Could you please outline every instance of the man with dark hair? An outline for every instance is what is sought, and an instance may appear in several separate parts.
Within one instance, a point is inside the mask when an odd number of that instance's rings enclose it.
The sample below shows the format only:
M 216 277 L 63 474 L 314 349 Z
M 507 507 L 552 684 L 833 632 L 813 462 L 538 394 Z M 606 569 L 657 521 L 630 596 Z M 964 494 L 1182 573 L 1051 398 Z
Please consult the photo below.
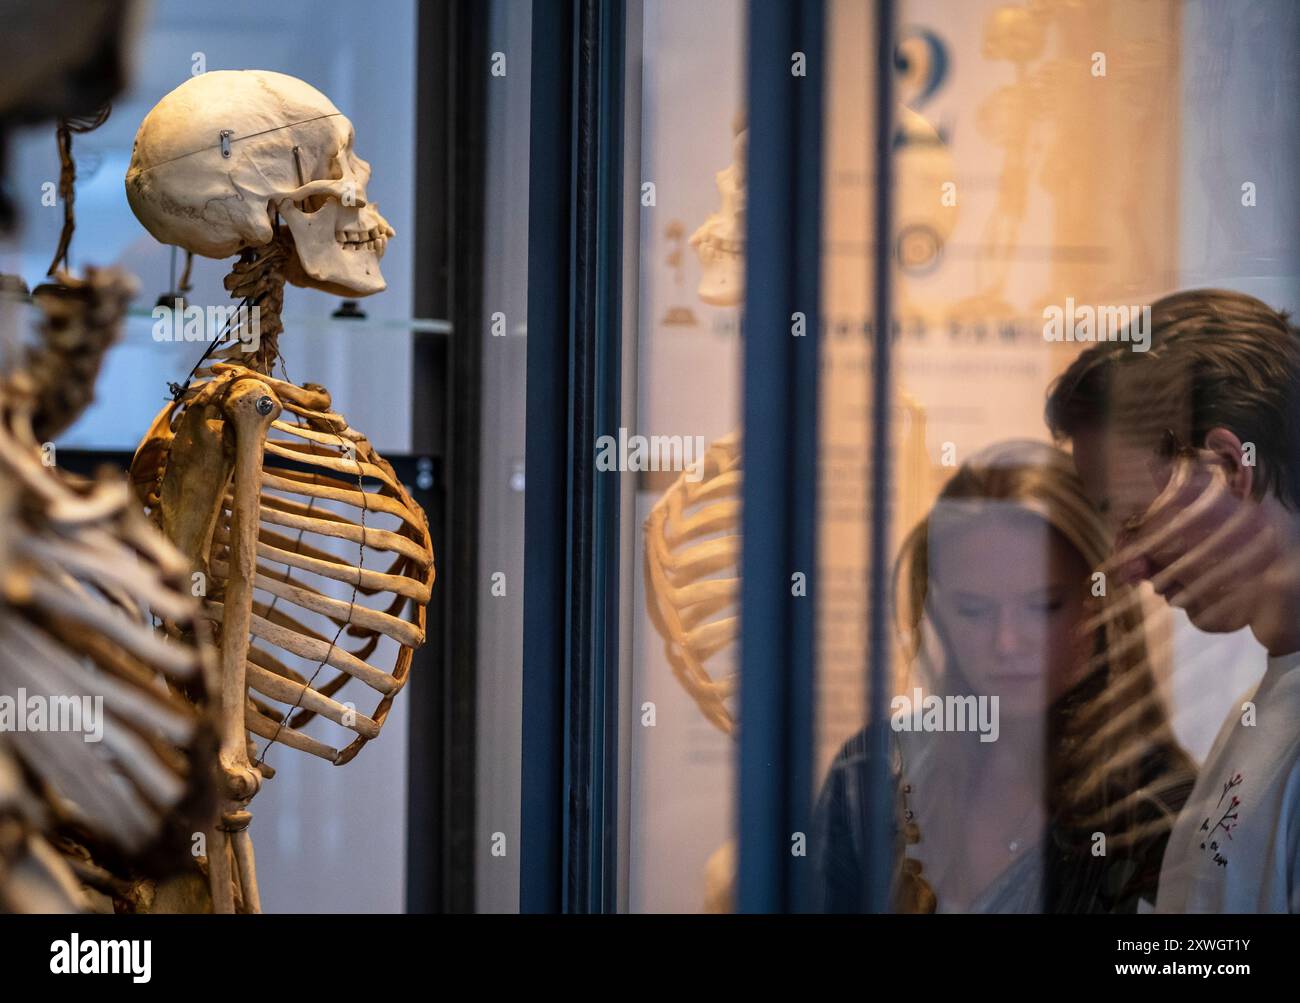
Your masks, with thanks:
M 1171 835 L 1161 873 L 1156 910 L 1176 912 L 1300 912 L 1300 333 L 1284 314 L 1243 293 L 1195 289 L 1168 296 L 1151 305 L 1149 351 L 1135 353 L 1126 339 L 1100 343 L 1082 353 L 1050 388 L 1045 418 L 1057 439 L 1072 439 L 1075 462 L 1089 495 L 1117 532 L 1112 557 L 1102 569 L 1120 581 L 1144 580 L 1202 630 L 1219 634 L 1248 627 L 1269 653 L 1267 670 L 1255 691 L 1231 712 L 1203 765 L 1195 788 Z

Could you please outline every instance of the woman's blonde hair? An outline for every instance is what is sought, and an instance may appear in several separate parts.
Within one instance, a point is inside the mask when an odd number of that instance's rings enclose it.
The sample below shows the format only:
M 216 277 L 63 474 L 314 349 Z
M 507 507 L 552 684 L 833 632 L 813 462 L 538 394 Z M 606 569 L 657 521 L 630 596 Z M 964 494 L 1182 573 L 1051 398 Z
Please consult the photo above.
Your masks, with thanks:
M 1107 587 L 1085 607 L 1088 661 L 1082 680 L 1055 703 L 1049 713 L 1046 805 L 1053 823 L 1075 849 L 1086 849 L 1094 832 L 1105 832 L 1108 850 L 1139 846 L 1164 837 L 1195 776 L 1192 762 L 1176 741 L 1157 688 L 1148 645 L 1147 621 L 1139 594 L 1134 589 Z M 962 465 L 946 484 L 928 515 L 912 530 L 901 547 L 894 575 L 895 604 L 906 658 L 914 665 L 921 654 L 931 552 L 937 536 L 1008 511 L 1031 513 L 1045 521 L 1093 570 L 1109 555 L 1110 541 L 1104 522 L 1086 497 L 1069 455 L 1046 443 L 1013 439 L 988 447 Z M 943 652 L 948 671 L 959 670 L 951 652 Z

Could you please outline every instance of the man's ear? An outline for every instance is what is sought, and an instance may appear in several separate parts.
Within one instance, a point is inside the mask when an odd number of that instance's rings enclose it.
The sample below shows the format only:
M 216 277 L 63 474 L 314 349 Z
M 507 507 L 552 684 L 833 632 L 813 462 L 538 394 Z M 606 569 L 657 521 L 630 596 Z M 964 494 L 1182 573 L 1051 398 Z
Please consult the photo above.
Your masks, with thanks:
M 1257 460 L 1253 444 L 1244 443 L 1231 431 L 1222 427 L 1214 427 L 1206 436 L 1204 450 L 1212 452 L 1217 460 L 1224 466 L 1227 477 L 1227 486 L 1237 498 L 1246 498 L 1251 495 Z

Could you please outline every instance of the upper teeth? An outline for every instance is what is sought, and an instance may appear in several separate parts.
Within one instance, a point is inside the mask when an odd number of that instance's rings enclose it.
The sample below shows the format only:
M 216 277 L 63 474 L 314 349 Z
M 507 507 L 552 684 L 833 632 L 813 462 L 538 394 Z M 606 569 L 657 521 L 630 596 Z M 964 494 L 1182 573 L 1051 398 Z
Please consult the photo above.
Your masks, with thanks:
M 382 251 L 386 245 L 387 239 L 392 233 L 391 228 L 378 226 L 365 230 L 349 230 L 336 232 L 336 241 L 346 249 L 366 249 L 378 251 Z

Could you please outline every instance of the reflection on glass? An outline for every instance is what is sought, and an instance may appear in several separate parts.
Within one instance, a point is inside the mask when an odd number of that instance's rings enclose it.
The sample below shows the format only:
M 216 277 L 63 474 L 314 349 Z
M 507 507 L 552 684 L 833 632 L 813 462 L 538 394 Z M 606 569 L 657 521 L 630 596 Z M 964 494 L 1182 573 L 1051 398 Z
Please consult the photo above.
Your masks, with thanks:
M 1263 462 L 1262 508 L 1226 503 L 1233 482 L 1219 467 L 1258 448 L 1273 456 L 1295 455 L 1280 411 L 1263 420 L 1242 402 L 1294 395 L 1294 327 L 1277 314 L 1298 304 L 1296 237 L 1279 234 L 1277 220 L 1295 218 L 1295 191 L 1269 181 L 1297 154 L 1298 126 L 1283 110 L 1297 75 L 1277 39 L 1294 36 L 1295 7 L 1263 1 L 1244 13 L 1222 3 L 1023 2 L 910 0 L 900 6 L 891 247 L 873 241 L 871 79 L 860 53 L 873 51 L 872 23 L 864 4 L 830 0 L 826 119 L 818 697 L 819 857 L 827 909 L 861 908 L 864 770 L 867 530 L 880 516 L 862 504 L 875 472 L 868 467 L 872 263 L 881 252 L 893 255 L 894 418 L 914 435 L 895 434 L 890 473 L 894 619 L 902 626 L 888 695 L 897 802 L 894 907 L 906 911 L 1086 911 L 1285 906 L 1281 873 L 1259 874 L 1252 894 L 1216 860 L 1198 898 L 1182 877 L 1223 849 L 1213 803 L 1237 781 L 1225 757 L 1240 753 L 1267 773 L 1287 759 L 1259 751 L 1281 735 L 1234 729 L 1242 691 L 1275 694 L 1293 602 L 1291 562 L 1270 558 L 1269 539 L 1291 539 L 1292 525 L 1273 505 L 1277 467 Z M 951 697 L 968 702 L 975 729 L 925 728 L 925 702 L 933 697 L 945 725 Z M 1057 375 L 1100 370 L 1072 405 Z M 1276 212 L 1254 212 L 1261 184 L 1277 193 Z M 1300 720 L 1296 706 L 1275 695 L 1273 719 Z M 1260 353 L 1233 355 L 1225 343 L 1255 339 Z M 1039 442 L 1056 435 L 1064 453 Z M 1055 414 L 1042 412 L 1052 386 Z
M 1090 912 L 1135 911 L 1140 897 L 1151 903 L 1171 820 L 1185 801 L 1194 768 L 1173 737 L 1148 656 L 1146 617 L 1127 589 L 1105 589 L 1091 571 L 1105 559 L 1110 541 L 1066 454 L 1043 443 L 1015 441 L 992 446 L 958 468 L 929 513 L 906 540 L 897 566 L 896 591 L 908 657 L 906 675 L 891 703 L 899 839 L 895 907 L 901 911 Z M 850 741 L 833 766 L 823 796 L 825 905 L 836 912 L 855 909 L 862 893 L 856 814 L 865 782 L 862 736 Z
M 639 262 L 639 288 L 623 312 L 639 320 L 633 345 L 637 385 L 624 385 L 624 397 L 634 399 L 634 427 L 627 428 L 629 448 L 645 447 L 636 467 L 637 589 L 634 602 L 629 737 L 628 909 L 635 912 L 730 911 L 734 873 L 733 820 L 741 485 L 739 312 L 743 295 L 744 157 L 743 72 L 745 4 L 658 0 L 642 4 L 635 66 L 640 73 L 640 181 L 654 184 L 654 208 L 641 208 L 639 239 L 624 251 Z

